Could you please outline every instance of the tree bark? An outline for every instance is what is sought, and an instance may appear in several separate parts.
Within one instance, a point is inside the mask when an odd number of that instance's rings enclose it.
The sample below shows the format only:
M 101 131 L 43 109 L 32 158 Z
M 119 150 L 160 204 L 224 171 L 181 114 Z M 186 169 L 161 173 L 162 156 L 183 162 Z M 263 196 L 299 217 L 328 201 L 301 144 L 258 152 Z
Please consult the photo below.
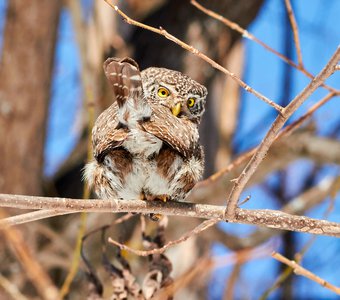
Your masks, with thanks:
M 54 54 L 61 2 L 57 0 L 32 0 L 28 2 L 20 0 L 9 0 L 8 5 L 0 72 L 0 191 L 2 192 L 37 195 L 42 193 L 42 176 L 44 141 Z

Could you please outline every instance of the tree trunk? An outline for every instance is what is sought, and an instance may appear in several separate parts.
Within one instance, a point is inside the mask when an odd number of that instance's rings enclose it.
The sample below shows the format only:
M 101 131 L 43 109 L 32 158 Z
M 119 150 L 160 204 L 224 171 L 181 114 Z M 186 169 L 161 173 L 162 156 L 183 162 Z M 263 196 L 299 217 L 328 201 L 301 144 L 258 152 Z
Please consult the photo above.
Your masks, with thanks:
M 9 0 L 8 5 L 0 72 L 0 191 L 4 193 L 13 193 L 37 195 L 41 193 L 44 141 L 52 71 L 56 38 L 61 1 L 55 0 L 32 0 L 28 2 L 20 0 Z

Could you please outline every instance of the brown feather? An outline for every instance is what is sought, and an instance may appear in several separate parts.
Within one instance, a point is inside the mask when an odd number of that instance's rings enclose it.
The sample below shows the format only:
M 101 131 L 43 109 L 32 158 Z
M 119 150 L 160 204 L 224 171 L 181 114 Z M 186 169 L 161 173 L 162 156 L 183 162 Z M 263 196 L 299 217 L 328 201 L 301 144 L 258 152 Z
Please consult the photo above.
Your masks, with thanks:
M 140 71 L 138 65 L 135 61 L 130 58 L 119 59 L 117 58 L 108 58 L 104 63 L 104 71 L 106 76 L 110 83 L 117 101 L 119 107 L 123 106 L 129 95 L 132 93 L 134 94 L 133 98 L 138 100 L 142 93 L 142 85 Z
M 92 131 L 92 140 L 94 156 L 98 162 L 102 162 L 106 154 L 112 150 L 118 147 L 123 143 L 127 136 L 128 132 L 127 128 L 118 128 L 119 123 L 117 114 L 118 108 L 117 103 L 113 103 L 110 107 L 103 112 L 98 118 Z
M 151 116 L 150 120 L 141 123 L 141 125 L 145 131 L 154 135 L 160 139 L 168 145 L 176 150 L 183 156 L 187 158 L 191 156 L 195 150 L 195 145 L 197 145 L 199 138 L 197 127 L 191 121 L 184 118 L 178 118 L 169 113 L 169 108 L 164 106 L 156 105 L 151 105 L 153 112 Z M 179 129 L 186 128 L 185 131 Z

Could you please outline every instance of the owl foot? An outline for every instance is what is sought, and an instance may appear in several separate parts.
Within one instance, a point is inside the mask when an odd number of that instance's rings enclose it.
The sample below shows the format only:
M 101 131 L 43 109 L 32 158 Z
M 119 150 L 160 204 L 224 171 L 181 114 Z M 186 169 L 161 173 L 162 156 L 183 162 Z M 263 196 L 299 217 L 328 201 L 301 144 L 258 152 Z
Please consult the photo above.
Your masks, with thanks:
M 145 195 L 146 199 L 144 200 L 151 201 L 161 201 L 165 203 L 169 200 L 170 200 L 170 196 L 165 194 L 160 194 L 162 195 Z
M 146 196 L 144 192 L 141 192 L 140 195 L 140 200 L 147 200 Z
M 165 194 L 158 195 L 154 195 L 146 194 L 142 193 L 144 197 L 143 196 L 142 200 L 151 201 L 161 201 L 165 203 L 169 200 L 170 200 L 170 196 Z M 151 213 L 150 215 L 149 213 L 149 218 L 153 221 L 158 221 L 162 220 L 164 216 L 160 214 L 155 214 Z
M 149 218 L 153 221 L 157 222 L 163 219 L 164 217 L 164 215 L 151 213 L 150 215 L 149 213 Z

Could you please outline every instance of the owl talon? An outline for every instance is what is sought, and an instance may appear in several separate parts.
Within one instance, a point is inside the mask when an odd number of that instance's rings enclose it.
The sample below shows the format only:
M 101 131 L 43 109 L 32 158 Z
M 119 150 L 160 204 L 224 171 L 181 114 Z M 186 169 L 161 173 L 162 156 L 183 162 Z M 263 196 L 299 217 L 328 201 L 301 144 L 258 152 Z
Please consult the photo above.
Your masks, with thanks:
M 149 213 L 149 218 L 153 221 L 157 222 L 163 219 L 164 216 L 160 214 L 156 214 L 152 213 L 150 215 Z
M 156 198 L 164 202 L 165 204 L 169 199 L 170 197 L 166 195 L 161 195 Z
M 164 194 L 160 195 L 145 195 L 145 199 L 142 200 L 153 201 L 161 201 L 165 203 L 169 200 L 170 200 L 170 196 Z

